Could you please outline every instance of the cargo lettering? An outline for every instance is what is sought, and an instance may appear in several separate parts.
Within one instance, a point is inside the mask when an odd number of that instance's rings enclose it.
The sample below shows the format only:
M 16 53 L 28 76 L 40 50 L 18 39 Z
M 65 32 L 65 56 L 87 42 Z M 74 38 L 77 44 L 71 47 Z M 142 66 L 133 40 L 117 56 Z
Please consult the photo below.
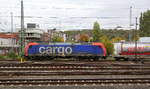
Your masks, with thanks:
M 68 55 L 72 53 L 72 48 L 70 47 L 65 47 L 67 48 L 63 47 L 40 47 L 39 49 L 39 53 L 44 54 L 59 54 L 63 55 L 67 54 Z

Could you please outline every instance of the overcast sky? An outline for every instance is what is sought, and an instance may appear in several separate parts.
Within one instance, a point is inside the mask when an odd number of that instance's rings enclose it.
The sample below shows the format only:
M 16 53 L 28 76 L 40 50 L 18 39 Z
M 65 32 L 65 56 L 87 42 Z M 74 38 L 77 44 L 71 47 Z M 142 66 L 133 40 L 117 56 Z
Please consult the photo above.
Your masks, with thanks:
M 35 23 L 39 24 L 40 28 L 44 29 L 48 29 L 55 28 L 63 30 L 76 29 L 91 29 L 93 26 L 94 21 L 98 21 L 102 29 L 103 28 L 114 28 L 117 26 L 121 26 L 124 28 L 128 28 L 129 26 L 129 18 L 130 6 L 132 6 L 132 22 L 134 25 L 135 21 L 135 17 L 139 17 L 141 12 L 143 12 L 149 9 L 150 9 L 150 0 L 24 0 L 24 5 L 25 25 L 26 27 L 26 23 Z M 21 0 L 0 0 L 0 31 L 10 31 L 10 12 L 13 12 L 14 18 L 14 28 L 19 28 L 20 26 L 20 10 Z

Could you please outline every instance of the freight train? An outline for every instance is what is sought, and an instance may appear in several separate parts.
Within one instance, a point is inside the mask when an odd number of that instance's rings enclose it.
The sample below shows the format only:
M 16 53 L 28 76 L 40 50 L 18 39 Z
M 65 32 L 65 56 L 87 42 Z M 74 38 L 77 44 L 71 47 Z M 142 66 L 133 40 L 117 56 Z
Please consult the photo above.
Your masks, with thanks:
M 106 50 L 105 46 L 101 43 L 92 43 L 84 44 L 78 43 L 74 44 L 70 43 L 56 43 L 46 44 L 34 43 L 30 43 L 26 45 L 25 50 L 25 54 L 24 56 L 28 59 L 45 59 L 62 58 L 66 58 L 83 59 L 81 60 L 88 59 L 92 60 L 107 59 L 105 58 L 109 56 L 107 55 L 106 54 Z M 150 43 L 143 43 L 139 42 L 136 44 L 133 42 L 127 43 L 129 42 L 123 42 L 119 43 L 114 43 L 114 53 L 113 58 L 114 56 L 115 60 L 127 60 L 142 59 L 147 58 L 145 59 L 150 59 Z
M 121 59 L 125 60 L 129 60 L 142 59 L 150 59 L 150 43 L 136 42 L 138 43 L 132 42 L 128 43 L 130 42 L 122 42 L 120 43 L 114 43 L 114 58 L 117 60 L 121 60 Z
M 98 60 L 100 58 L 105 58 L 106 56 L 106 49 L 102 43 L 95 43 L 83 44 L 77 43 L 79 44 L 65 43 L 56 43 L 46 44 L 34 43 L 30 43 L 26 45 L 25 50 L 25 57 L 28 59 L 45 59 L 62 58 L 68 58 L 83 59 Z

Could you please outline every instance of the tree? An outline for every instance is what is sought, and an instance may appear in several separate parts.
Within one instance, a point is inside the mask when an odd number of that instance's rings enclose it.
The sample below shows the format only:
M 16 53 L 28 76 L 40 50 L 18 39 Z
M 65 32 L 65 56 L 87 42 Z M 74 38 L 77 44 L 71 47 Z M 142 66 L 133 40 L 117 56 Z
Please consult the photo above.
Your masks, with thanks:
M 100 39 L 103 44 L 104 44 L 107 51 L 107 55 L 112 55 L 114 51 L 114 47 L 113 43 L 109 40 L 107 36 L 102 36 Z
M 100 38 L 102 35 L 99 24 L 98 22 L 95 22 L 93 28 L 93 41 L 95 42 L 99 42 L 100 40 Z
M 140 36 L 150 36 L 150 10 L 147 11 L 143 13 L 141 13 L 140 20 Z
M 122 41 L 120 40 L 125 40 L 125 38 L 119 37 L 114 37 L 112 40 L 113 43 L 118 42 Z
M 89 40 L 89 36 L 86 34 L 81 34 L 79 38 L 79 42 L 88 42 Z
M 58 36 L 54 36 L 52 39 L 52 42 L 64 42 L 64 39 Z

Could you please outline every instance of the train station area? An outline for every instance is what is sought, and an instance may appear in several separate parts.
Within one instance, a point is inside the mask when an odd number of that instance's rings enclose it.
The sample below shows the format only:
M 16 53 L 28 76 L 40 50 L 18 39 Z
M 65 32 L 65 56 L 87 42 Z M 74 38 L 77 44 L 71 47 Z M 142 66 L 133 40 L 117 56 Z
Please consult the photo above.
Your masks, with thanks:
M 150 0 L 77 0 L 0 0 L 0 89 L 150 89 Z

